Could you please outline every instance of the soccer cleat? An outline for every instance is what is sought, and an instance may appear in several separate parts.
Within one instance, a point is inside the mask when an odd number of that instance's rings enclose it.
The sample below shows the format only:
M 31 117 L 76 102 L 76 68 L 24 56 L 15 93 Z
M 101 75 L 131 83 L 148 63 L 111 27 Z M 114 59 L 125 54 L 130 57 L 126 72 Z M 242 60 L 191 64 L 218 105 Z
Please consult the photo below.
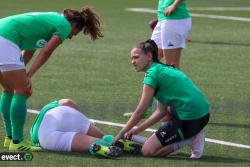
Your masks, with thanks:
M 121 156 L 123 153 L 121 148 L 115 146 L 111 146 L 107 147 L 108 146 L 102 146 L 97 144 L 93 144 L 91 150 L 93 152 L 97 155 L 99 155 L 109 158 L 113 158 Z
M 202 131 L 198 133 L 194 138 L 190 146 L 191 148 L 191 154 L 190 158 L 195 159 L 197 159 L 201 158 L 201 157 L 203 154 L 205 143 L 205 136 L 204 131 Z
M 42 150 L 42 148 L 40 147 L 34 146 L 29 142 L 23 141 L 17 144 L 15 144 L 11 141 L 10 145 L 9 146 L 9 150 L 12 151 L 24 151 L 37 152 Z
M 123 151 L 135 154 L 137 154 L 141 153 L 141 151 L 142 145 L 137 143 L 133 141 L 127 140 L 120 140 L 118 141 L 114 144 L 114 145 L 121 148 L 122 150 L 123 148 Z
M 4 146 L 5 148 L 9 147 L 10 143 L 11 143 L 11 139 L 10 138 L 6 136 L 4 142 Z

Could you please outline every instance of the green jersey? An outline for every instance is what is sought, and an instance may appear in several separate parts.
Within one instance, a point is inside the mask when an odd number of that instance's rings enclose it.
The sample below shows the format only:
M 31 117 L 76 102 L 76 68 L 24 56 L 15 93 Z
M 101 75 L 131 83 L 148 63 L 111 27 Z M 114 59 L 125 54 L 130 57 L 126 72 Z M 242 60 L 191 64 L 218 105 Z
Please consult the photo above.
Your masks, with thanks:
M 208 114 L 209 110 L 209 103 L 204 95 L 186 75 L 179 70 L 162 64 L 156 63 L 152 63 L 151 67 L 147 71 L 143 82 L 155 90 L 155 97 L 160 103 L 164 105 L 171 106 L 176 110 L 178 117 L 182 120 L 192 120 L 200 118 Z
M 11 41 L 17 45 L 21 50 L 34 50 L 37 48 L 43 48 L 53 35 L 58 35 L 63 42 L 67 38 L 70 33 L 72 28 L 71 25 L 65 17 L 59 13 L 53 12 L 34 12 L 32 13 L 26 13 L 7 17 L 0 19 L 0 36 L 1 36 Z
M 186 6 L 186 0 L 182 0 L 182 1 L 177 7 L 169 16 L 165 16 L 164 13 L 165 8 L 169 7 L 170 5 L 174 3 L 175 0 L 159 0 L 158 7 L 158 20 L 160 21 L 165 20 L 169 20 L 167 19 L 171 20 L 180 19 L 190 18 L 190 15 L 188 10 Z
M 60 106 L 60 105 L 59 101 L 56 101 L 52 102 L 48 104 L 43 107 L 33 123 L 32 128 L 31 126 L 30 132 L 31 140 L 33 144 L 39 145 L 38 133 L 40 126 L 45 114 L 46 114 L 47 111 L 56 107 Z

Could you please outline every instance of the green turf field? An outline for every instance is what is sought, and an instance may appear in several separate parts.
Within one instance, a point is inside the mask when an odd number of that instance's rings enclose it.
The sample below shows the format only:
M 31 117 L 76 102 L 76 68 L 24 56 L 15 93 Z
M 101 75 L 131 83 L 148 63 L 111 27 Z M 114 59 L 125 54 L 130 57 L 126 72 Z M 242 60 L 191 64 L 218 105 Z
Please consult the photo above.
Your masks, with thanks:
M 108 121 L 119 123 L 125 123 L 127 119 L 121 115 L 125 112 L 130 112 L 134 110 L 140 97 L 142 86 L 143 73 L 135 73 L 130 64 L 130 50 L 133 45 L 150 37 L 151 33 L 148 27 L 148 22 L 156 17 L 156 14 L 130 12 L 123 9 L 128 8 L 149 8 L 156 9 L 158 1 L 142 0 L 46 0 L 41 1 L 33 0 L 0 0 L 0 17 L 24 12 L 37 11 L 60 11 L 66 7 L 79 9 L 84 5 L 89 4 L 100 15 L 104 25 L 104 39 L 93 42 L 86 36 L 80 35 L 70 41 L 68 40 L 55 52 L 47 63 L 36 74 L 33 79 L 33 95 L 28 101 L 28 108 L 39 110 L 45 104 L 56 99 L 65 98 L 71 98 L 79 104 L 83 113 L 93 119 Z M 192 42 L 187 44 L 187 49 L 184 50 L 181 63 L 182 69 L 200 88 L 207 96 L 211 104 L 211 118 L 206 130 L 206 137 L 219 140 L 242 144 L 250 146 L 250 21 L 239 21 L 193 17 L 193 25 L 191 34 Z M 85 166 L 118 167 L 173 166 L 202 166 L 206 167 L 225 166 L 250 166 L 250 149 L 239 148 L 206 142 L 205 154 L 202 159 L 195 161 L 189 159 L 189 149 L 183 149 L 175 156 L 163 158 L 145 158 L 138 156 L 126 155 L 117 160 L 110 160 L 91 156 L 87 153 L 83 154 L 76 153 L 72 154 L 49 152 L 33 153 L 34 159 L 30 162 L 0 162 L 0 166 Z M 192 13 L 200 14 L 241 17 L 250 19 L 250 0 L 188 0 L 188 6 L 192 9 Z M 219 11 L 215 10 L 195 10 L 199 7 L 232 7 L 236 10 Z M 0 152 L 8 151 L 3 146 L 4 131 L 2 121 L 0 121 Z M 118 129 L 112 126 L 98 125 L 104 132 L 115 135 Z M 26 136 L 35 117 L 34 113 L 29 115 L 26 124 Z

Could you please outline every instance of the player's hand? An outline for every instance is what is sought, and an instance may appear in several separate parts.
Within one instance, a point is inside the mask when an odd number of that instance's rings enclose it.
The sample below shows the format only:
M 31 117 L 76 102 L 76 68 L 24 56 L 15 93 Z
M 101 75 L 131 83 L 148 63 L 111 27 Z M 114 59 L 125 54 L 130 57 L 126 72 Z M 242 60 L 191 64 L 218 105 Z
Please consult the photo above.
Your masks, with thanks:
M 135 129 L 132 129 L 125 134 L 124 138 L 130 140 L 131 140 L 133 134 L 134 135 L 138 134 L 137 128 L 133 128 Z
M 112 142 L 112 146 L 113 145 L 119 140 L 124 138 L 124 135 L 125 133 L 122 129 L 114 139 Z
M 170 14 L 177 8 L 173 5 L 168 6 L 170 7 L 165 8 L 164 13 L 165 16 L 170 16 Z
M 30 78 L 28 76 L 27 78 L 27 82 L 26 80 L 27 84 L 27 89 L 26 90 L 28 91 L 26 92 L 28 97 L 32 95 L 32 82 Z

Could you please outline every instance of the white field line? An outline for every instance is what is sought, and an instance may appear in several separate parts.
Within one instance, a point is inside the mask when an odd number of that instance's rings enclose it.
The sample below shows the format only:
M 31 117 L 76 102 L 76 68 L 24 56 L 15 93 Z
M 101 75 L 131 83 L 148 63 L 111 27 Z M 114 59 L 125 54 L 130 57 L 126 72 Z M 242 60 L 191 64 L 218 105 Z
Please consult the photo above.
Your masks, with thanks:
M 231 16 L 214 15 L 202 14 L 192 13 L 190 14 L 192 17 L 196 17 L 209 18 L 214 19 L 229 20 L 239 21 L 250 22 L 250 18 L 239 17 Z M 157 10 L 152 9 L 148 8 L 127 8 L 124 10 L 129 11 L 135 12 L 150 13 L 157 13 Z
M 250 149 L 250 145 L 246 145 L 240 144 L 224 141 L 214 139 L 206 138 L 205 137 L 205 141 L 208 142 L 218 144 L 234 147 L 249 149 Z M 97 120 L 93 119 L 89 119 L 92 121 L 99 124 L 114 126 L 119 127 L 124 127 L 125 125 L 126 124 L 116 123 L 105 121 Z M 28 109 L 28 111 L 29 113 L 38 114 L 39 112 L 40 111 Z M 156 130 L 157 129 L 153 129 L 149 128 L 144 131 L 152 132 L 155 132 Z
M 197 11 L 250 11 L 250 7 L 192 7 L 188 8 L 189 10 L 194 11 L 194 10 Z

